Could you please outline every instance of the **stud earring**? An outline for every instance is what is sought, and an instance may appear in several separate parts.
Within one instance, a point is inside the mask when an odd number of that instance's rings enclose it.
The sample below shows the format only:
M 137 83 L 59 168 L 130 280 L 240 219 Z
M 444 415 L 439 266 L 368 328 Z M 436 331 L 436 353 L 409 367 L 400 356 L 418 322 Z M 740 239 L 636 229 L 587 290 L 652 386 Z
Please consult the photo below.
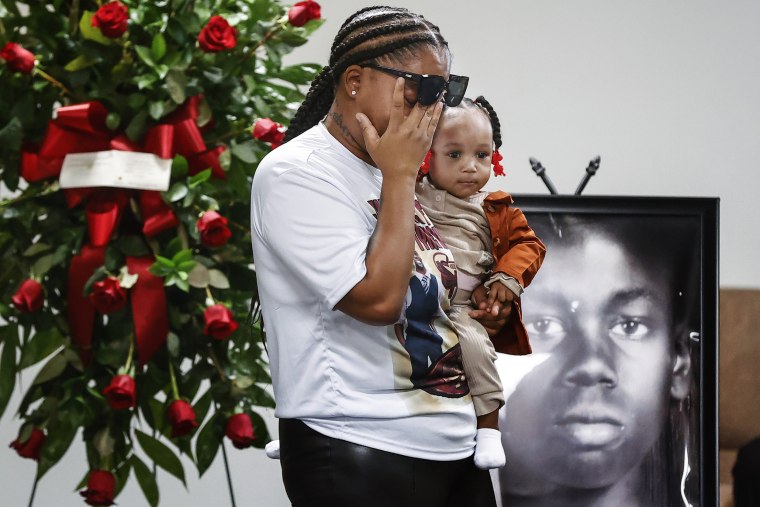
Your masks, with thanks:
M 356 90 L 352 90 L 351 93 L 352 96 L 356 96 L 357 93 Z

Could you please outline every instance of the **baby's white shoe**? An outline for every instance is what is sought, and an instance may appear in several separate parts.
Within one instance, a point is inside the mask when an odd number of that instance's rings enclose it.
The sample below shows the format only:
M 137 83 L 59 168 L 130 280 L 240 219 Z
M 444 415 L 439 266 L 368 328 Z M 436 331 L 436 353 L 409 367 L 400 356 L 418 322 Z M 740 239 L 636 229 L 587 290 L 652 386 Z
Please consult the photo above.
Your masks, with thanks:
M 272 459 L 280 459 L 280 440 L 274 440 L 266 444 L 265 448 L 265 452 L 268 457 Z

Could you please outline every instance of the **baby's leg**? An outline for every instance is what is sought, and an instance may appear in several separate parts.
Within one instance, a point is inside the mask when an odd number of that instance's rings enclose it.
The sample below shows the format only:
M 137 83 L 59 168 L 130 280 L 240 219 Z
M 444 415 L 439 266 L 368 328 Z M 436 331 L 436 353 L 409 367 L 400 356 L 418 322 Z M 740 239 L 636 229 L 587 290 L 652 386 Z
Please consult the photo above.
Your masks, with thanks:
M 504 467 L 506 461 L 498 425 L 498 410 L 504 403 L 503 388 L 495 366 L 496 354 L 492 343 L 483 327 L 468 315 L 469 306 L 452 305 L 449 315 L 457 330 L 462 351 L 463 366 L 473 400 L 478 421 L 474 462 L 481 469 Z

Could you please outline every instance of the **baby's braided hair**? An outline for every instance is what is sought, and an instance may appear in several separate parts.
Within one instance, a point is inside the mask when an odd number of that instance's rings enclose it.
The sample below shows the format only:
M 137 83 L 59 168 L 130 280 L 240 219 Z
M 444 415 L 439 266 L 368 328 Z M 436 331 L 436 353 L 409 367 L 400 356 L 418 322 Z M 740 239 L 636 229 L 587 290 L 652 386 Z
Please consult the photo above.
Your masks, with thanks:
M 465 98 L 463 101 L 465 107 L 469 106 L 471 107 L 476 106 L 482 109 L 488 116 L 492 128 L 494 145 L 497 150 L 501 147 L 502 143 L 500 122 L 496 113 L 491 104 L 482 96 L 479 96 L 473 100 Z
M 342 73 L 351 65 L 369 63 L 378 63 L 377 58 L 384 57 L 398 62 L 404 59 L 413 56 L 415 52 L 425 46 L 448 51 L 448 44 L 442 36 L 438 27 L 422 17 L 403 8 L 379 6 L 361 9 L 348 18 L 339 29 L 331 48 L 329 63 L 313 81 L 305 98 L 290 124 L 284 140 L 286 142 L 302 133 L 318 123 L 328 112 L 335 97 L 335 87 Z
M 501 126 L 497 114 L 489 102 L 483 96 L 479 96 L 473 100 L 466 98 L 462 101 L 459 107 L 474 108 L 482 112 L 488 116 L 492 129 L 492 136 L 495 149 L 492 155 L 491 162 L 493 166 L 493 171 L 496 176 L 505 176 L 504 168 L 501 162 L 503 158 L 499 150 L 502 144 L 501 131 Z

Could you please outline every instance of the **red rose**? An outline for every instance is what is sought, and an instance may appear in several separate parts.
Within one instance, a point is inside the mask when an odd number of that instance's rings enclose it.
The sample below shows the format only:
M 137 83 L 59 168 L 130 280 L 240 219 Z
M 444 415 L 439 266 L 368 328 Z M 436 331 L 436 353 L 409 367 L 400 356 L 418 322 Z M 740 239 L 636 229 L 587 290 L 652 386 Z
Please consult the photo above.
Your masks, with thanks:
M 10 444 L 11 448 L 15 449 L 20 457 L 33 459 L 39 462 L 41 448 L 45 441 L 46 437 L 44 432 L 38 428 L 34 428 L 31 433 L 31 434 L 25 442 L 20 442 L 18 438 Z
M 201 241 L 205 246 L 214 247 L 222 246 L 228 241 L 231 236 L 231 232 L 227 226 L 228 220 L 215 211 L 208 211 L 201 216 L 197 223 L 197 227 L 200 234 Z
M 257 121 L 254 126 L 252 133 L 253 138 L 263 141 L 271 143 L 272 149 L 274 149 L 281 145 L 285 135 L 282 125 L 268 118 L 264 118 Z
M 180 437 L 186 435 L 194 430 L 199 425 L 196 419 L 196 415 L 192 406 L 187 401 L 179 399 L 172 402 L 167 411 L 167 418 L 172 428 L 171 437 Z
M 110 406 L 116 410 L 120 410 L 129 408 L 135 406 L 136 402 L 135 383 L 134 379 L 130 375 L 122 374 L 113 377 L 110 383 L 102 392 L 106 397 Z
M 243 449 L 251 446 L 255 439 L 253 426 L 249 415 L 245 413 L 238 413 L 240 414 L 235 414 L 228 418 L 225 430 L 225 434 L 232 442 L 235 447 L 239 449 Z
M 0 58 L 6 61 L 8 67 L 12 70 L 27 74 L 31 73 L 35 64 L 35 58 L 33 54 L 18 44 L 11 42 L 7 42 L 0 52 Z
M 204 334 L 208 335 L 217 340 L 222 340 L 228 337 L 238 328 L 238 324 L 234 319 L 232 312 L 226 307 L 220 304 L 216 304 L 206 308 L 204 312 L 205 325 L 204 330 Z
M 20 312 L 36 312 L 42 307 L 44 300 L 43 289 L 40 283 L 31 279 L 26 279 L 19 287 L 16 292 L 12 297 L 12 303 Z
M 109 506 L 114 504 L 115 478 L 111 472 L 103 470 L 92 470 L 89 475 L 86 490 L 79 492 L 84 497 L 87 504 L 93 506 Z
M 291 25 L 298 27 L 305 25 L 309 21 L 314 19 L 319 20 L 321 17 L 321 8 L 319 4 L 311 0 L 303 1 L 297 3 L 292 6 L 288 13 L 288 18 Z
M 234 48 L 237 43 L 237 36 L 238 32 L 234 27 L 230 26 L 226 19 L 220 16 L 216 15 L 210 18 L 208 22 L 201 31 L 198 37 L 199 47 L 206 52 L 218 52 Z
M 128 28 L 128 10 L 126 6 L 118 1 L 112 1 L 100 7 L 92 18 L 91 25 L 99 28 L 101 32 L 105 37 L 112 38 L 117 38 L 124 34 Z
M 118 279 L 114 277 L 108 277 L 95 283 L 89 296 L 89 300 L 98 311 L 103 314 L 112 313 L 119 310 L 125 306 L 127 302 L 127 298 L 126 291 L 122 288 Z

